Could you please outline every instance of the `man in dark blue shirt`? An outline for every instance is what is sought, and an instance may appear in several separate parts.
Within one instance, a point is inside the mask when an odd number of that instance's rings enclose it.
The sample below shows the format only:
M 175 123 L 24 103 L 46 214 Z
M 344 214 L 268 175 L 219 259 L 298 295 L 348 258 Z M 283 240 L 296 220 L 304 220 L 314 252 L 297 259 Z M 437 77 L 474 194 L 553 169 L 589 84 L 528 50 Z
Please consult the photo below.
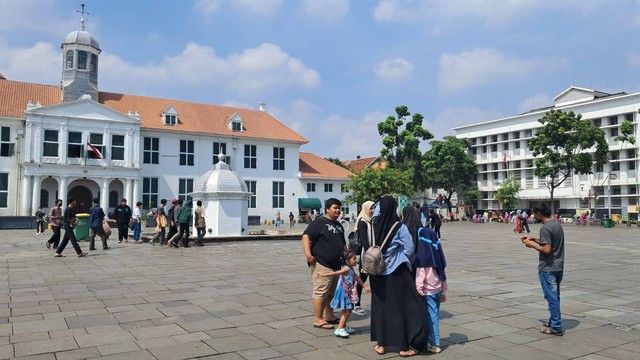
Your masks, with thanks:
M 104 232 L 103 223 L 105 216 L 103 209 L 99 206 L 100 199 L 96 197 L 93 200 L 93 206 L 90 210 L 89 225 L 91 230 L 90 245 L 90 250 L 96 250 L 95 245 L 95 239 L 96 235 L 100 237 L 102 242 L 103 250 L 109 249 L 107 242 L 108 235 Z

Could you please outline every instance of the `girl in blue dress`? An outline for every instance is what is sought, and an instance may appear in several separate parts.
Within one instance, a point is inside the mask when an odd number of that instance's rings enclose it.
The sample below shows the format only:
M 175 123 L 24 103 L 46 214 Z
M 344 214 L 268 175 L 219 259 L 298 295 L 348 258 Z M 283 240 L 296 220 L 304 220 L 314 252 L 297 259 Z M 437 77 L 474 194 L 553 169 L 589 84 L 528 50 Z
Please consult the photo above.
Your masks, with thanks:
M 354 282 L 355 280 L 367 293 L 371 292 L 369 288 L 359 277 L 355 276 L 355 272 L 353 268 L 357 263 L 356 254 L 352 251 L 345 251 L 342 256 L 343 264 L 341 270 L 328 273 L 317 273 L 317 276 L 324 277 L 330 277 L 339 276 L 339 279 L 334 296 L 330 304 L 331 308 L 341 310 L 340 320 L 337 328 L 334 333 L 336 336 L 346 338 L 356 330 L 346 324 L 356 303 L 358 302 L 358 298 Z

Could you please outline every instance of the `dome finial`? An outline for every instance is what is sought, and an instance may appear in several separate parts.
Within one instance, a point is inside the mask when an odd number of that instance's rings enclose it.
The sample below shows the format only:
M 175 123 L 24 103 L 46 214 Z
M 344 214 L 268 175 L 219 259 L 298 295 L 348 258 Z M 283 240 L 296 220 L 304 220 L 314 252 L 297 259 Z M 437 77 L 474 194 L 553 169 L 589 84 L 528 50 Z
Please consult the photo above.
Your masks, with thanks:
M 84 20 L 84 16 L 85 14 L 89 14 L 91 13 L 85 12 L 85 5 L 83 2 L 81 5 L 81 11 L 76 11 L 77 13 L 81 13 L 81 25 L 80 29 L 81 31 L 85 31 Z

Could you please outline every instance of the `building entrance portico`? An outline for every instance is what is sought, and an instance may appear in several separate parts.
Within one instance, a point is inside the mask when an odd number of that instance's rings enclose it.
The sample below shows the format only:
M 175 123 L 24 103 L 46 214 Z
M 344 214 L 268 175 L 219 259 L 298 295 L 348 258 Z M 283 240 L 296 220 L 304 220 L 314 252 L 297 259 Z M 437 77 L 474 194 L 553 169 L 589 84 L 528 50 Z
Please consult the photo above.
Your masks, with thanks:
M 74 186 L 69 190 L 67 199 L 72 198 L 76 199 L 76 211 L 79 213 L 88 213 L 92 204 L 92 197 L 93 199 L 92 191 L 84 185 L 78 185 Z M 65 205 L 68 205 L 68 201 Z

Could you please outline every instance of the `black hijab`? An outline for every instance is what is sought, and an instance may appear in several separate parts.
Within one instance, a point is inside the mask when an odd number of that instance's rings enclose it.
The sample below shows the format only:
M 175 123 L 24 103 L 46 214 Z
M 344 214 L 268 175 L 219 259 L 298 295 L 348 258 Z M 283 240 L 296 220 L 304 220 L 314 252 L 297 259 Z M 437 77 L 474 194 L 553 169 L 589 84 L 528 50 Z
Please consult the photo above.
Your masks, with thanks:
M 380 211 L 378 216 L 373 219 L 373 225 L 375 237 L 375 244 L 379 246 L 383 243 L 385 238 L 395 223 L 399 221 L 397 213 L 397 203 L 394 197 L 388 196 L 383 196 L 380 201 Z M 399 228 L 397 225 L 391 234 L 390 233 L 389 239 L 382 249 L 383 253 L 388 248 L 392 240 Z
M 421 214 L 419 210 L 412 205 L 407 205 L 403 210 L 403 215 L 402 222 L 408 229 L 411 236 L 413 240 L 414 248 L 415 250 L 417 247 L 418 235 L 418 231 L 421 227 Z

